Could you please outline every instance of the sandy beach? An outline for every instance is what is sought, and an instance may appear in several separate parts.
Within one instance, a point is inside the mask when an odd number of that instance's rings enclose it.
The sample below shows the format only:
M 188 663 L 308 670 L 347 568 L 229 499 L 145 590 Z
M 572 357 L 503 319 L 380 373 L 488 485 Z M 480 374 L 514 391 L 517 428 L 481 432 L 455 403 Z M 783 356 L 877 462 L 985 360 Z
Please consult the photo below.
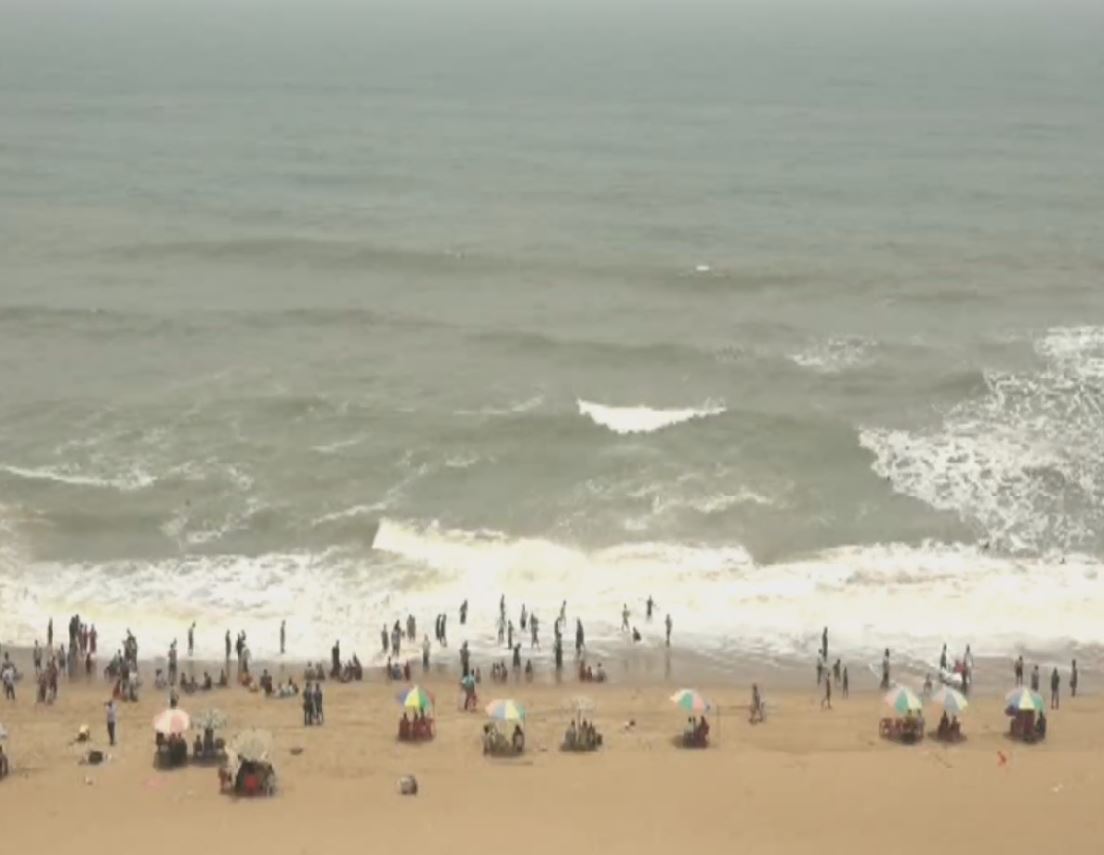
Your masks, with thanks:
M 653 678 L 584 686 L 573 680 L 480 686 L 480 701 L 512 696 L 529 707 L 528 752 L 520 759 L 487 759 L 480 753 L 482 715 L 458 711 L 455 675 L 438 671 L 422 683 L 438 696 L 437 740 L 425 745 L 396 742 L 398 683 L 385 683 L 375 671 L 362 683 L 325 685 L 325 726 L 304 728 L 299 699 L 271 700 L 238 687 L 182 697 L 180 706 L 194 713 L 215 705 L 229 715 L 228 735 L 248 725 L 272 731 L 281 792 L 272 799 L 236 800 L 220 794 L 215 769 L 192 767 L 170 772 L 154 769 L 151 719 L 167 702 L 163 693 L 146 690 L 138 703 L 120 705 L 118 744 L 100 767 L 77 764 L 84 747 L 71 743 L 81 723 L 91 725 L 94 747 L 106 747 L 103 705 L 109 691 L 100 679 L 63 682 L 59 701 L 50 708 L 34 705 L 31 681 L 22 681 L 17 702 L 0 705 L 0 720 L 7 726 L 13 775 L 0 785 L 6 851 L 35 852 L 50 847 L 98 853 L 151 841 L 161 853 L 194 853 L 209 845 L 287 853 L 390 851 L 402 846 L 469 852 L 495 847 L 516 847 L 525 852 L 661 853 L 692 845 L 714 851 L 801 852 L 1034 852 L 1058 840 L 1067 853 L 1098 852 L 1104 823 L 1098 808 L 1104 789 L 1100 697 L 1077 697 L 1051 716 L 1048 742 L 1030 747 L 1008 741 L 999 692 L 978 692 L 964 720 L 968 741 L 949 748 L 931 740 L 909 747 L 878 740 L 877 721 L 886 712 L 874 687 L 861 685 L 822 713 L 816 688 L 767 691 L 768 722 L 754 727 L 746 723 L 747 689 L 730 683 L 698 686 L 718 708 L 710 750 L 689 752 L 672 744 L 685 718 L 667 699 L 678 683 Z M 557 746 L 570 715 L 562 710 L 579 693 L 592 698 L 606 746 L 591 756 L 560 753 Z M 416 797 L 400 797 L 396 781 L 404 774 L 416 774 L 422 792 Z

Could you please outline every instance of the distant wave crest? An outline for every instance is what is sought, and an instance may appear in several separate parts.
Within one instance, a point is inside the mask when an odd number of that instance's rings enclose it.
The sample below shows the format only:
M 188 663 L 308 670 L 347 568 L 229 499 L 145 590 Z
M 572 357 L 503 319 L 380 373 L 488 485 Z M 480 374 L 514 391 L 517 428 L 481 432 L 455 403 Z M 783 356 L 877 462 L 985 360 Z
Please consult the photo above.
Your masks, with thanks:
M 577 403 L 579 414 L 588 417 L 596 424 L 622 435 L 641 433 L 650 433 L 693 420 L 722 414 L 727 411 L 723 405 L 713 402 L 707 402 L 699 408 L 665 409 L 654 409 L 646 406 L 616 407 L 579 399 Z

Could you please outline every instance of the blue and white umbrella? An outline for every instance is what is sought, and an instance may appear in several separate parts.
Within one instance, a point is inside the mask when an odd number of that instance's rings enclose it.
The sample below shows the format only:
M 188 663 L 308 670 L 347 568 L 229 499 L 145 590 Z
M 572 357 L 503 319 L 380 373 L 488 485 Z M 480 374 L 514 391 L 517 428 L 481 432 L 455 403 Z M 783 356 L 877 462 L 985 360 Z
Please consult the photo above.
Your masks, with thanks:
M 948 714 L 955 715 L 961 714 L 969 705 L 967 698 L 960 692 L 953 688 L 948 686 L 944 686 L 932 696 L 932 702 L 941 705 Z

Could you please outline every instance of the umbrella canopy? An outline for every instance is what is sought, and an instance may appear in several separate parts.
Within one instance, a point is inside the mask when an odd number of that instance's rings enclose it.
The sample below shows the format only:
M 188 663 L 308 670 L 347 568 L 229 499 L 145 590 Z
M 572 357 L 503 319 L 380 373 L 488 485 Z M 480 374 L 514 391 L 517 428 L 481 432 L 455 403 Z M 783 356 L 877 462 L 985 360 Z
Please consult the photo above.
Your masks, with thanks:
M 969 706 L 969 702 L 963 694 L 955 689 L 948 686 L 943 686 L 932 698 L 933 702 L 942 706 L 946 712 L 956 716 L 961 713 Z
M 1041 695 L 1026 688 L 1020 687 L 1008 693 L 1005 697 L 1007 708 L 1013 711 L 1027 711 L 1044 712 L 1046 708 L 1045 702 Z
M 228 718 L 222 711 L 213 708 L 204 711 L 195 718 L 193 723 L 196 727 L 203 730 L 216 730 L 226 727 L 228 723 Z
M 263 762 L 268 760 L 272 747 L 272 735 L 266 731 L 255 729 L 249 729 L 236 734 L 229 747 L 240 760 L 259 762 Z
M 187 712 L 178 708 L 170 708 L 163 711 L 153 719 L 153 726 L 156 732 L 166 735 L 180 735 L 188 731 L 190 727 L 190 718 Z
M 681 709 L 688 712 L 697 713 L 702 713 L 712 709 L 712 705 L 696 691 L 691 689 L 682 689 L 671 696 L 670 700 L 674 703 Z
M 419 686 L 414 686 L 397 694 L 397 701 L 406 709 L 412 709 L 422 711 L 431 710 L 434 706 L 435 700 L 433 695 Z
M 903 686 L 898 686 L 887 693 L 884 697 L 884 702 L 902 716 L 922 711 L 922 701 L 913 691 Z
M 486 713 L 490 718 L 503 721 L 523 721 L 526 716 L 526 712 L 523 706 L 516 701 L 507 699 L 508 700 L 495 700 L 490 702 L 486 708 Z

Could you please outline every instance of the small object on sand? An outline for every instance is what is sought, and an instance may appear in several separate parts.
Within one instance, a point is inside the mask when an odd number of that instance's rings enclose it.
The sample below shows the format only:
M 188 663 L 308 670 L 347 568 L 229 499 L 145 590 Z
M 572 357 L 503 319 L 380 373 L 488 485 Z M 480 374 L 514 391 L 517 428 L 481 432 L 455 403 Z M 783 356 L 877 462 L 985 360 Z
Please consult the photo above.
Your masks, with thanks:
M 78 728 L 78 732 L 75 741 L 78 742 L 87 742 L 90 738 L 90 729 L 87 724 L 83 724 Z
M 295 746 L 290 748 L 290 754 L 297 756 L 302 754 L 304 749 L 299 746 Z
M 86 776 L 84 779 L 84 783 L 89 786 L 93 785 L 93 779 L 90 777 Z
M 623 727 L 623 731 L 627 732 L 633 730 L 636 724 L 635 719 L 631 719 L 624 723 Z
M 998 766 L 1006 766 L 1008 761 L 1007 757 L 1002 751 L 998 750 L 997 752 L 998 762 Z
M 400 778 L 398 783 L 400 794 L 405 795 L 418 795 L 418 783 L 416 777 L 412 775 L 407 775 Z

